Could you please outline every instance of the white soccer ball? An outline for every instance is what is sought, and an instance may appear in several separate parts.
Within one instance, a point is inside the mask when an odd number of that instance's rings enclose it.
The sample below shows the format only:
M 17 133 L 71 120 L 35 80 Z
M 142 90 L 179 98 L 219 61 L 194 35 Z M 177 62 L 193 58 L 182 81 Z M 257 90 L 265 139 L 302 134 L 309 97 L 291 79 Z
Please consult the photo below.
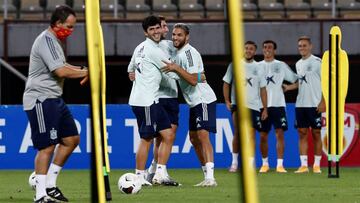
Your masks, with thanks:
M 126 173 L 121 176 L 118 181 L 118 187 L 121 192 L 125 194 L 137 194 L 141 189 L 141 183 L 137 175 L 132 173 Z
M 28 182 L 30 187 L 34 190 L 36 189 L 36 180 L 35 177 L 36 179 L 35 174 L 36 176 L 35 172 L 35 170 L 29 177 Z

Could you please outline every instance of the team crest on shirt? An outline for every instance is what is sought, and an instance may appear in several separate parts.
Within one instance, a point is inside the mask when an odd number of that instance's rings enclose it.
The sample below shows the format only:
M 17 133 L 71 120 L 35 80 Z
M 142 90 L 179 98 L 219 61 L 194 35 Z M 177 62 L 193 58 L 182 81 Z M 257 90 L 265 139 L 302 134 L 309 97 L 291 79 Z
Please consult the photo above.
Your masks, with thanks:
M 57 129 L 56 131 L 53 127 L 50 131 L 50 139 L 54 140 L 57 139 Z
M 277 66 L 274 67 L 274 72 L 278 74 L 280 73 L 280 68 Z
M 252 74 L 255 76 L 259 75 L 258 74 L 258 71 L 256 70 L 254 70 Z

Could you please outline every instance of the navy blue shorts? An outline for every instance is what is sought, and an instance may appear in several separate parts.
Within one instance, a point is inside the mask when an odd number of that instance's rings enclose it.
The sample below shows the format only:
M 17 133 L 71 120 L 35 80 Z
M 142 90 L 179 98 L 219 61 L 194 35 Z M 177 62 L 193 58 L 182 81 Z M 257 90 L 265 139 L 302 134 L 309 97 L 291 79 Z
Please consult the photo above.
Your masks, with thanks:
M 176 125 L 178 125 L 179 115 L 179 106 L 178 99 L 176 98 L 160 98 L 159 101 L 159 103 L 167 113 L 168 116 L 170 120 L 171 124 Z
M 51 98 L 41 102 L 38 101 L 33 109 L 26 111 L 31 128 L 31 136 L 34 148 L 41 150 L 47 147 L 61 143 L 61 139 L 66 137 L 79 135 L 74 119 L 70 111 L 64 102 L 62 98 Z
M 268 132 L 271 130 L 272 124 L 274 127 L 274 129 L 283 129 L 285 132 L 288 128 L 288 125 L 286 115 L 285 107 L 269 107 L 268 110 L 268 118 L 262 121 L 261 120 L 262 126 L 261 131 L 264 132 Z
M 203 130 L 201 129 L 206 130 L 210 132 L 216 133 L 216 102 L 213 102 L 209 104 L 203 103 L 199 104 L 194 107 L 190 108 L 189 126 L 189 130 L 192 131 Z
M 163 108 L 159 103 L 155 104 L 155 103 L 150 106 L 146 107 L 144 107 L 132 106 L 133 113 L 135 114 L 137 121 L 140 137 L 144 139 L 150 139 L 158 136 L 158 132 L 165 129 L 171 128 L 171 123 L 166 112 Z
M 316 107 L 307 107 L 309 108 L 303 107 L 295 108 L 296 116 L 295 124 L 295 128 L 307 128 L 311 127 L 313 129 L 321 129 L 321 113 L 318 113 Z
M 261 116 L 259 115 L 261 115 L 259 111 L 256 111 L 252 109 L 248 108 L 248 109 L 250 113 L 252 125 L 252 127 L 258 131 L 260 131 L 262 128 Z M 231 111 L 232 113 L 236 113 L 237 109 L 237 105 L 231 105 Z

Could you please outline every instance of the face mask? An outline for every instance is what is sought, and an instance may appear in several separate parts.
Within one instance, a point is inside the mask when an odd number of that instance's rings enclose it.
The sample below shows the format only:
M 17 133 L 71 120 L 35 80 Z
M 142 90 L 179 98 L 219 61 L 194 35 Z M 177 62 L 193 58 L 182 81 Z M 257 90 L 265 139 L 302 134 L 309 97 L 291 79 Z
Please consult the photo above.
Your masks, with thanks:
M 73 31 L 71 29 L 67 29 L 60 27 L 59 26 L 57 31 L 55 31 L 57 38 L 61 40 L 61 41 L 66 39 L 67 37 L 71 35 Z

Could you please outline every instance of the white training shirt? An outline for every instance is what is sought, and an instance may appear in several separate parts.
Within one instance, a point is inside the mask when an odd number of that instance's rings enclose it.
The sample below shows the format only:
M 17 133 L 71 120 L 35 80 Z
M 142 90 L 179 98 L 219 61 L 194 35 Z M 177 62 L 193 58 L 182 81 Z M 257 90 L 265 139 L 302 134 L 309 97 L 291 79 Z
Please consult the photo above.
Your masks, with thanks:
M 268 107 L 284 107 L 286 106 L 284 93 L 283 92 L 282 85 L 284 80 L 288 81 L 288 82 L 292 83 L 296 82 L 297 78 L 297 76 L 290 68 L 287 64 L 281 61 L 275 59 L 269 63 L 264 60 L 259 63 L 265 71 L 265 77 L 267 85 L 266 87 L 267 93 L 267 101 Z
M 172 78 L 167 75 L 169 74 L 162 74 L 163 76 L 160 86 L 158 94 L 159 98 L 178 98 L 178 91 L 176 82 L 177 81 Z M 176 49 L 173 45 L 173 42 L 170 40 L 161 40 L 159 44 L 161 49 L 167 54 L 168 54 L 168 58 L 170 61 L 174 61 L 176 56 Z
M 169 61 L 167 55 L 163 52 L 158 43 L 155 42 L 148 38 L 136 47 L 133 54 L 132 59 L 129 65 L 128 70 L 135 70 L 135 81 L 134 79 L 129 101 L 130 106 L 141 106 L 143 107 L 152 105 L 154 102 L 158 103 L 158 92 L 162 78 L 162 74 L 160 68 L 166 66 L 161 60 Z
M 213 102 L 217 99 L 215 94 L 212 89 L 208 83 L 199 83 L 195 86 L 190 85 L 185 79 L 179 78 L 179 85 L 182 91 L 184 97 L 189 106 L 193 107 L 201 103 L 205 103 L 208 104 Z M 204 68 L 202 59 L 200 53 L 194 48 L 189 44 L 187 44 L 179 50 L 178 50 L 175 62 L 176 63 L 189 73 L 192 74 L 202 72 L 204 72 Z
M 242 61 L 245 67 L 245 72 L 246 76 L 245 81 L 241 83 L 246 85 L 247 98 L 246 103 L 247 108 L 257 111 L 259 111 L 262 106 L 262 104 L 260 94 L 260 88 L 265 87 L 266 87 L 266 82 L 264 74 L 264 70 L 259 66 L 259 63 L 254 60 L 250 63 L 245 62 L 247 61 Z M 229 84 L 231 84 L 231 104 L 236 104 L 235 93 L 235 84 L 233 80 L 233 66 L 231 62 L 228 67 L 227 71 L 224 77 L 223 76 L 223 81 Z
M 297 98 L 296 103 L 296 107 L 317 107 L 321 100 L 322 95 L 321 86 L 321 59 L 313 55 L 312 55 L 306 59 L 300 59 L 296 64 L 296 69 L 299 80 L 299 85 Z
M 176 81 L 173 78 L 175 74 L 176 73 L 172 73 L 166 74 L 162 73 L 162 78 L 158 92 L 158 98 L 176 98 L 178 97 L 178 93 Z M 173 45 L 172 41 L 168 40 L 164 40 L 160 41 L 159 46 L 161 48 L 165 55 L 168 60 L 169 61 L 173 61 L 176 56 L 176 49 Z M 130 62 L 128 66 L 128 72 L 135 72 L 136 68 L 135 61 L 135 55 L 133 55 Z

